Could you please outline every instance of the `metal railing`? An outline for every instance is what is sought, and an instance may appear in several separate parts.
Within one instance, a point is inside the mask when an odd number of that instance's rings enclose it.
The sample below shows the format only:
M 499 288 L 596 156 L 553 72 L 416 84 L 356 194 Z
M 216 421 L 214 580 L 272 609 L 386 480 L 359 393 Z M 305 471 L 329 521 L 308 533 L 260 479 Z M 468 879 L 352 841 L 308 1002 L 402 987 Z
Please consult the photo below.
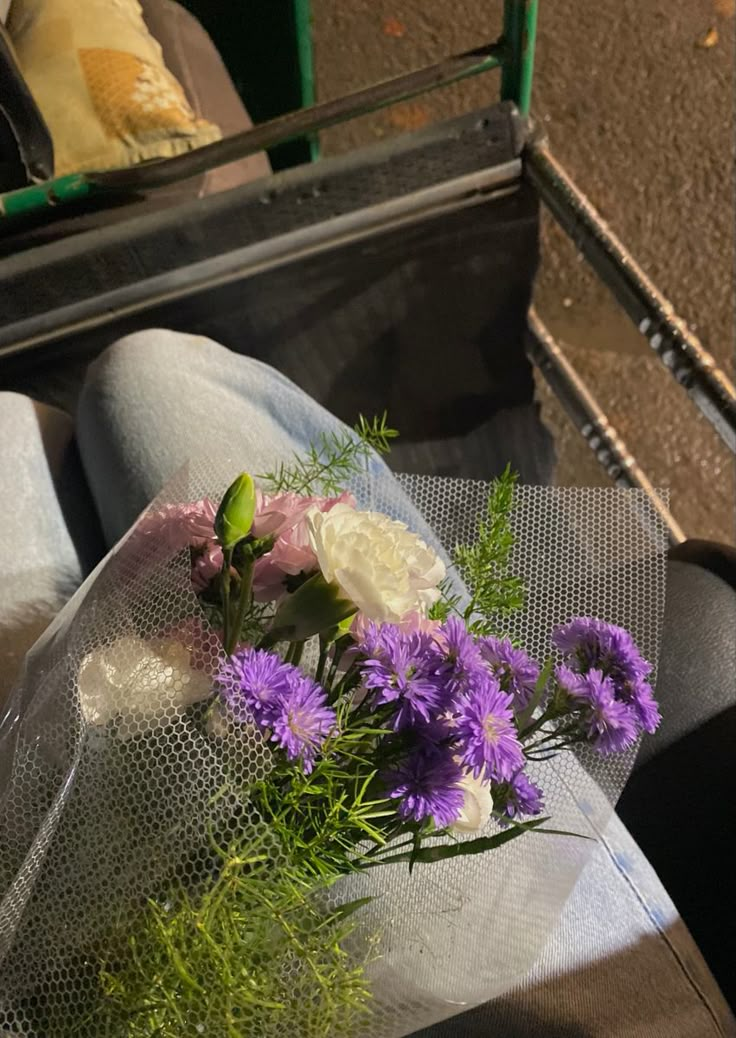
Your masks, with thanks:
M 503 35 L 496 41 L 342 97 L 293 111 L 242 133 L 179 156 L 122 170 L 76 174 L 0 196 L 0 216 L 8 217 L 105 192 L 136 193 L 194 176 L 295 138 L 314 138 L 320 130 L 496 68 L 501 68 L 501 97 L 514 102 L 524 117 L 530 112 L 538 0 L 504 0 Z M 545 141 L 533 136 L 524 154 L 524 172 L 548 208 L 611 290 L 666 367 L 732 451 L 736 451 L 736 393 L 733 384 L 595 209 L 550 152 Z M 532 310 L 529 321 L 533 340 L 532 357 L 568 404 L 568 409 L 608 473 L 645 489 L 652 487 L 582 380 Z M 682 531 L 670 515 L 667 523 L 674 542 L 682 538 Z M 397 218 L 411 198 L 397 199 L 391 218 Z M 20 344 L 6 342 L 5 349 L 13 351 Z M 144 306 L 127 299 L 123 306 Z M 216 277 L 231 276 L 218 269 Z
M 663 364 L 716 430 L 732 452 L 736 452 L 736 391 L 734 385 L 666 298 L 554 157 L 544 141 L 533 140 L 526 150 L 525 173 L 554 217 L 630 317 Z

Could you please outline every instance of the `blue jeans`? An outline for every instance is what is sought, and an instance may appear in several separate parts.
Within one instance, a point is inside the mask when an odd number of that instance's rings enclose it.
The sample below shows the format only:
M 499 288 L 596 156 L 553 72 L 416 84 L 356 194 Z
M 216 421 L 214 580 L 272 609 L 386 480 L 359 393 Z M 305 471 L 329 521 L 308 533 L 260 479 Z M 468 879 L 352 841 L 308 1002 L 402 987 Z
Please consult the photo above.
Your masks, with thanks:
M 662 885 L 622 823 L 614 816 L 604 831 L 537 963 L 520 986 L 506 995 L 421 1032 L 427 1038 L 521 1038 L 602 1036 L 681 1038 L 736 1035 L 736 1024 L 694 943 Z M 87 479 L 108 545 L 121 535 L 168 478 L 194 454 L 232 456 L 235 467 L 260 472 L 341 424 L 282 376 L 259 362 L 232 353 L 207 340 L 163 330 L 133 334 L 110 348 L 90 369 L 77 416 L 77 438 Z M 3 395 L 0 421 L 6 445 L 15 442 L 22 461 L 1 474 L 7 500 L 14 505 L 0 537 L 0 564 L 7 579 L 0 595 L 0 617 L 36 616 L 36 630 L 82 577 L 83 566 L 56 495 L 53 464 L 33 404 L 19 397 Z

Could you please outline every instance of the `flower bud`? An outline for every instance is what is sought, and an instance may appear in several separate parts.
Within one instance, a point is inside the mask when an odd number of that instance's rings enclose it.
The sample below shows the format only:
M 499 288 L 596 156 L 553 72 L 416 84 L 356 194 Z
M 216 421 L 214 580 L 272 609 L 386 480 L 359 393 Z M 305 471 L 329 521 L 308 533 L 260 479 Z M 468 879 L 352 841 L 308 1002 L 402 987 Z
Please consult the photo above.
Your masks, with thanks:
M 250 533 L 255 513 L 256 503 L 255 487 L 252 477 L 247 473 L 242 473 L 230 486 L 222 499 L 215 518 L 214 528 L 219 542 L 223 549 L 230 550 Z

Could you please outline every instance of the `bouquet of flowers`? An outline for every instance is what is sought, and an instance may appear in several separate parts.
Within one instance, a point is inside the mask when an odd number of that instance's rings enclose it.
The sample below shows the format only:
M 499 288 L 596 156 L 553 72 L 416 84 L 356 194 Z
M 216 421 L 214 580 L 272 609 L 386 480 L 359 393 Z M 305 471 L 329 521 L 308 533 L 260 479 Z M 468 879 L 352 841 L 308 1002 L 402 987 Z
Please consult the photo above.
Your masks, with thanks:
M 366 467 L 393 435 L 383 421 L 361 422 L 357 435 L 323 440 L 304 457 L 257 478 L 244 472 L 219 496 L 190 497 L 192 487 L 219 483 L 210 466 L 202 479 L 184 476 L 155 502 L 69 604 L 32 653 L 0 733 L 0 1029 L 29 1038 L 96 1036 L 399 1036 L 497 993 L 526 971 L 555 919 L 623 780 L 641 732 L 654 732 L 660 719 L 650 683 L 652 667 L 620 620 L 638 621 L 649 652 L 656 652 L 663 532 L 640 522 L 643 502 L 631 492 L 611 491 L 605 534 L 599 521 L 601 495 L 549 498 L 542 521 L 567 523 L 552 561 L 523 529 L 530 507 L 509 471 L 489 486 L 431 479 L 397 482 Z M 440 489 L 451 490 L 442 548 L 410 498 L 431 516 Z M 604 539 L 621 518 L 620 555 L 579 534 L 586 519 Z M 587 562 L 560 591 L 567 539 Z M 485 961 L 468 979 L 461 942 Z M 602 609 L 585 617 L 568 608 L 570 595 Z M 627 608 L 637 584 L 650 587 L 641 606 Z M 358 506 L 384 496 L 393 514 Z

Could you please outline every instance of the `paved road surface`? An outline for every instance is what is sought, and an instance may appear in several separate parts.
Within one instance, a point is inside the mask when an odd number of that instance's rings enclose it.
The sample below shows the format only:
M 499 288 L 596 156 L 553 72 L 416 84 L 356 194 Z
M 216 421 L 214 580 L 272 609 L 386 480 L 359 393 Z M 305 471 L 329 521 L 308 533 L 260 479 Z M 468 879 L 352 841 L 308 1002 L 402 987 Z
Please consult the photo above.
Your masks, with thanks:
M 546 126 L 555 152 L 723 366 L 733 373 L 734 317 L 733 158 L 734 0 L 542 0 L 533 111 Z M 688 534 L 734 541 L 734 466 L 725 448 L 648 351 L 648 347 L 581 262 L 560 232 L 546 221 L 537 299 L 542 316 L 560 338 L 655 484 L 671 487 L 671 507 Z M 313 0 L 319 97 L 325 99 L 496 37 L 500 29 L 500 0 Z M 330 131 L 325 136 L 326 150 L 332 153 L 484 105 L 497 87 L 491 74 Z M 560 459 L 556 480 L 561 483 L 606 483 L 605 477 L 552 398 L 540 387 L 546 418 L 555 431 Z M 713 27 L 718 40 L 712 47 L 699 46 Z

